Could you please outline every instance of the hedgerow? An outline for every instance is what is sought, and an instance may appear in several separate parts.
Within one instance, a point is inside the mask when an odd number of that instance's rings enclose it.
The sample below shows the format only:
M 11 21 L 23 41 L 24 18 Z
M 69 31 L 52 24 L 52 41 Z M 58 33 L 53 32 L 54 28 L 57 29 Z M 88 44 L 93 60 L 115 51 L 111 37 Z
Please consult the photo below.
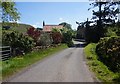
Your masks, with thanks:
M 120 71 L 120 37 L 108 37 L 110 38 L 106 37 L 108 38 L 102 38 L 98 43 L 96 47 L 96 52 L 98 55 L 100 60 L 104 62 L 102 63 L 105 63 L 109 68 L 110 69 L 113 71 Z

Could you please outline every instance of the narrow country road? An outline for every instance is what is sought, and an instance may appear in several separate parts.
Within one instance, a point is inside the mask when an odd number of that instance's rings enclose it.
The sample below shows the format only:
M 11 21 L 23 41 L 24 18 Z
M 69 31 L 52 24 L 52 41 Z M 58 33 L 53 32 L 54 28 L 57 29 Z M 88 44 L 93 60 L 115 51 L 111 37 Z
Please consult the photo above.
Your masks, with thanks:
M 75 47 L 71 48 L 69 48 L 62 51 L 47 58 L 46 58 L 43 60 L 39 62 L 30 68 L 26 70 L 19 74 L 18 74 L 14 77 L 8 80 L 10 82 L 94 82 L 93 78 L 91 74 L 86 65 L 85 58 L 83 55 L 83 48 Z M 76 41 L 75 43 L 77 43 Z

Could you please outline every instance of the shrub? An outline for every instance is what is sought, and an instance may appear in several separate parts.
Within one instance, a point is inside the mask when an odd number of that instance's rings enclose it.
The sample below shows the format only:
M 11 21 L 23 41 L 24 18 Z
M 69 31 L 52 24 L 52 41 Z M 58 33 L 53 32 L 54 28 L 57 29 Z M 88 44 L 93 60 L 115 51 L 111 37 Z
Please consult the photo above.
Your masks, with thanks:
M 50 35 L 51 34 L 46 33 L 42 33 L 40 37 L 37 42 L 37 45 L 43 46 L 47 46 L 52 44 L 53 41 Z
M 59 32 L 52 32 L 52 36 L 53 42 L 54 44 L 58 44 L 62 42 L 62 34 Z
M 117 36 L 117 32 L 116 34 L 117 31 L 117 28 L 110 27 L 109 26 L 106 30 L 105 36 L 108 37 Z
M 87 43 L 92 43 L 90 42 L 97 43 L 98 42 L 100 38 L 99 33 L 99 31 L 98 31 L 96 26 L 92 27 L 92 25 L 90 28 L 90 26 L 86 28 L 85 29 L 85 39 Z
M 72 41 L 72 33 L 69 31 L 65 32 L 63 34 L 63 43 L 68 43 Z
M 96 47 L 96 51 L 101 61 L 103 61 L 111 70 L 116 71 L 120 70 L 120 37 L 112 37 L 110 38 L 105 38 L 101 39 Z
M 62 33 L 63 37 L 63 41 L 61 42 L 66 43 L 67 43 L 68 48 L 69 47 L 73 47 L 74 45 L 72 41 L 72 32 L 70 31 L 66 31 L 68 32 L 64 32 Z
M 32 27 L 27 30 L 27 34 L 34 39 L 35 42 L 37 42 L 41 34 L 41 32 L 33 27 Z
M 67 46 L 70 47 L 74 47 L 74 45 L 72 41 L 71 41 L 67 43 Z
M 6 33 L 8 32 L 4 32 L 3 31 L 2 40 L 3 45 L 8 46 L 10 46 L 14 51 L 14 48 L 16 53 L 21 53 L 21 51 L 26 52 L 28 52 L 32 50 L 32 48 L 34 45 L 33 39 L 31 37 L 23 35 L 22 33 L 14 32 Z

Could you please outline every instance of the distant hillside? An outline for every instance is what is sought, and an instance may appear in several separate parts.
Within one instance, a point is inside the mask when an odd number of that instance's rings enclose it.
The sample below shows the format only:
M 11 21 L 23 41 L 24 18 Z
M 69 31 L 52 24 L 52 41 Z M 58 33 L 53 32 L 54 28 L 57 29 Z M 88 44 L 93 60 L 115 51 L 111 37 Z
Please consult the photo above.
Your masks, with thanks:
M 20 23 L 15 26 L 11 26 L 10 24 L 10 29 L 9 27 L 8 31 L 17 31 L 21 33 L 26 33 L 27 29 L 31 27 L 33 27 L 33 26 L 26 24 L 22 24 Z M 1 26 L 1 22 L 0 24 Z

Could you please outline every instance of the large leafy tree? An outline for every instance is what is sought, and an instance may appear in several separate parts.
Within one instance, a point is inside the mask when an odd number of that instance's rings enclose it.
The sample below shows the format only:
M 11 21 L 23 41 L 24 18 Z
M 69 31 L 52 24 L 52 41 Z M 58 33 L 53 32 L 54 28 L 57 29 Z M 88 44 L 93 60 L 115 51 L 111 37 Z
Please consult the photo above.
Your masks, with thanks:
M 15 6 L 16 5 L 15 2 L 2 2 L 1 4 L 0 2 L 0 6 L 2 11 L 2 20 L 3 22 L 16 21 L 20 19 L 20 14 Z
M 105 24 L 110 23 L 108 24 L 113 23 L 115 23 L 116 18 L 117 20 L 117 15 L 119 12 L 119 10 L 117 6 L 118 6 L 119 3 L 120 5 L 120 1 L 118 2 L 101 2 L 101 0 L 98 1 L 100 2 L 95 2 L 91 4 L 93 8 L 96 7 L 98 7 L 99 10 L 97 11 L 93 10 L 93 15 L 92 20 L 93 18 L 96 23 L 97 23 L 97 27 L 96 25 L 97 29 L 98 33 L 97 33 L 99 37 L 99 38 L 104 36 L 104 29 L 103 29 Z
M 98 11 L 94 11 L 93 9 L 93 19 L 99 20 L 101 22 L 106 22 L 104 23 L 113 22 L 116 18 L 117 20 L 117 15 L 119 12 L 119 10 L 117 6 L 118 6 L 119 3 L 120 5 L 120 2 L 95 2 L 91 4 L 93 7 L 97 7 L 100 9 Z
M 67 22 L 63 22 L 58 25 L 63 25 L 63 27 L 69 29 L 67 30 L 72 30 L 71 24 L 65 23 Z

